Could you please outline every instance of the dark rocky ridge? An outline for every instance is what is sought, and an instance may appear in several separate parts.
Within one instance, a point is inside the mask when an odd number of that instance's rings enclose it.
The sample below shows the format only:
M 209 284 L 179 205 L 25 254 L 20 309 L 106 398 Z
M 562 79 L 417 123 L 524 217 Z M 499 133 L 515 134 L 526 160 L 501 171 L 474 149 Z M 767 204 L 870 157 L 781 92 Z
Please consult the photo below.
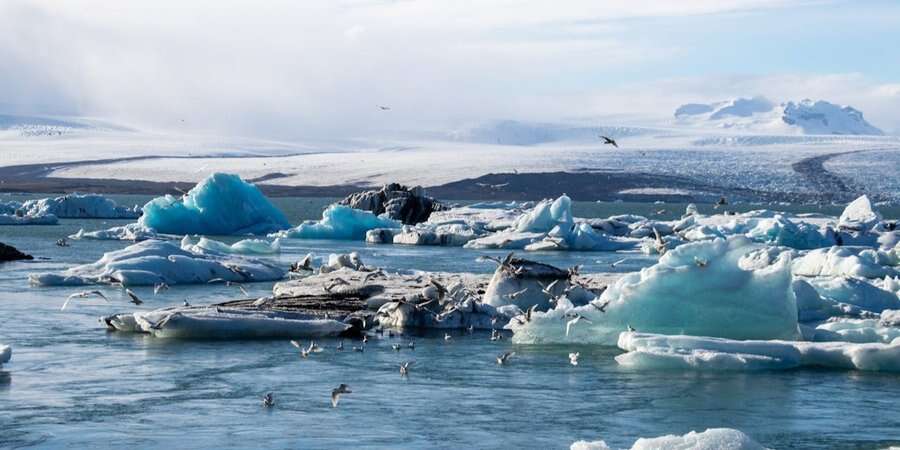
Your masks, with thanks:
M 32 256 L 24 253 L 13 247 L 0 242 L 0 262 L 22 260 L 31 260 L 34 258 Z
M 422 187 L 416 186 L 411 188 L 396 183 L 392 183 L 384 186 L 379 190 L 372 190 L 354 193 L 344 199 L 339 203 L 357 209 L 370 211 L 377 215 L 385 213 L 392 219 L 400 221 L 405 224 L 412 225 L 426 221 L 432 212 L 442 210 L 446 207 L 431 197 L 426 196 L 425 191 Z

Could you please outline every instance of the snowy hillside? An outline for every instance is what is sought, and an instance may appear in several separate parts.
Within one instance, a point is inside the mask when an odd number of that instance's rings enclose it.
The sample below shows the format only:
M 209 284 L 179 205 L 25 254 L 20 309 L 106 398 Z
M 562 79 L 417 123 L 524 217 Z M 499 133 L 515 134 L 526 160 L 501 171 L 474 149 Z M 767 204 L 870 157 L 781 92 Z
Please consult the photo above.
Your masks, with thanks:
M 714 128 L 782 134 L 831 135 L 884 135 L 882 131 L 867 122 L 864 118 L 862 112 L 849 106 L 841 106 L 823 100 L 815 101 L 807 99 L 797 102 L 789 101 L 785 103 L 777 104 L 763 97 L 736 99 L 708 104 L 685 104 L 675 110 L 676 125 Z
M 450 134 L 451 140 L 474 143 L 508 145 L 534 145 L 554 142 L 573 141 L 596 141 L 601 134 L 617 139 L 623 137 L 629 137 L 646 135 L 655 131 L 647 128 L 620 126 L 599 126 L 593 127 L 546 123 L 537 123 L 507 120 L 489 122 L 468 129 L 458 130 Z

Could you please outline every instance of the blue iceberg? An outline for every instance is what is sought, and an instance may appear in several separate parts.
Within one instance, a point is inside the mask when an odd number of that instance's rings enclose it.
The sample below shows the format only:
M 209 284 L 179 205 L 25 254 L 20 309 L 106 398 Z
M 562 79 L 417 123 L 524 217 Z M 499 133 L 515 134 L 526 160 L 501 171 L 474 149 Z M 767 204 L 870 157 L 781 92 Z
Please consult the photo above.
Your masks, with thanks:
M 366 239 L 366 233 L 370 230 L 378 228 L 401 228 L 400 222 L 384 217 L 376 215 L 368 211 L 354 209 L 344 205 L 334 204 L 324 210 L 320 221 L 306 221 L 294 228 L 272 235 L 276 237 L 311 239 L 362 240 Z
M 234 174 L 214 173 L 201 182 L 186 194 L 179 198 L 168 195 L 156 198 L 143 206 L 143 215 L 139 221 L 140 225 L 164 234 L 201 234 L 214 235 L 265 234 L 291 228 L 285 215 L 269 201 L 256 186 L 246 182 Z

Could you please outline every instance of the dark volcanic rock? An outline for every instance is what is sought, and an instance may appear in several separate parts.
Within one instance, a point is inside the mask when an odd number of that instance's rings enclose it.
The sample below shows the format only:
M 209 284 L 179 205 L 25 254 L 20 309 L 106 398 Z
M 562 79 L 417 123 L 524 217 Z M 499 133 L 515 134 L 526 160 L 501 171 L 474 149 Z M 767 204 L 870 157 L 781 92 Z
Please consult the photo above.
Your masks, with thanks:
M 23 260 L 30 260 L 34 258 L 32 256 L 21 252 L 15 248 L 11 246 L 4 244 L 0 241 L 0 262 L 8 261 Z
M 425 195 L 424 189 L 419 186 L 410 188 L 396 183 L 385 185 L 382 189 L 353 193 L 339 203 L 358 209 L 370 211 L 376 214 L 387 213 L 390 218 L 411 225 L 426 221 L 432 212 L 446 209 L 446 207 L 434 199 Z

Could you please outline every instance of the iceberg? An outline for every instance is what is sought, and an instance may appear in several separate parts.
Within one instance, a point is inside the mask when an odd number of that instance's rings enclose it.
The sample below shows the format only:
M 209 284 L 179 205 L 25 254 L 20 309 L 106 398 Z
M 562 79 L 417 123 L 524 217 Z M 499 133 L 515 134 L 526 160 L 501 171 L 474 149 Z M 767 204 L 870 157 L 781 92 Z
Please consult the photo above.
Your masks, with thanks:
M 286 271 L 278 266 L 258 260 L 234 256 L 199 254 L 184 250 L 170 242 L 155 240 L 147 240 L 129 246 L 123 249 L 105 253 L 101 259 L 94 263 L 74 267 L 60 273 L 46 273 L 30 274 L 29 278 L 32 283 L 38 285 L 64 285 L 68 286 L 92 284 L 119 283 L 125 286 L 153 285 L 159 283 L 165 283 L 169 285 L 206 283 L 217 278 L 225 281 L 240 282 L 273 281 L 283 278 Z
M 92 240 L 124 240 L 137 242 L 152 239 L 157 239 L 161 237 L 153 230 L 144 227 L 139 223 L 131 223 L 126 225 L 113 227 L 105 230 L 99 230 L 90 232 L 86 232 L 82 228 L 76 233 L 69 236 L 70 239 L 77 240 L 85 239 Z
M 36 216 L 12 214 L 0 214 L 0 225 L 56 225 L 58 222 L 58 218 L 54 215 L 48 215 Z
M 99 194 L 69 194 L 63 196 L 25 201 L 21 207 L 26 215 L 37 216 L 55 215 L 60 218 L 94 218 L 117 219 L 136 219 L 142 214 L 138 207 L 129 208 L 120 206 L 114 201 Z
M 206 238 L 201 236 L 195 243 L 190 236 L 186 235 L 181 239 L 181 248 L 192 253 L 233 254 L 254 255 L 264 255 L 281 253 L 281 241 L 277 238 L 271 242 L 263 239 L 247 239 L 241 240 L 230 245 L 222 242 Z
M 314 315 L 294 312 L 255 309 L 233 308 L 221 306 L 205 306 L 201 307 L 172 307 L 152 311 L 118 314 L 103 319 L 111 330 L 123 332 L 146 333 L 158 338 L 181 339 L 243 339 L 266 338 L 300 338 L 337 336 L 351 328 L 348 324 Z
M 9 362 L 11 360 L 12 350 L 11 346 L 7 345 L 0 345 L 0 368 L 2 368 L 2 365 Z
M 546 312 L 536 312 L 529 323 L 512 322 L 506 327 L 514 331 L 513 341 L 517 343 L 590 343 L 614 345 L 620 332 L 631 326 L 643 332 L 715 336 L 739 339 L 791 339 L 799 337 L 797 303 L 791 286 L 790 253 L 761 246 L 742 236 L 734 236 L 729 238 L 685 244 L 663 255 L 656 265 L 623 276 L 602 293 L 600 297 L 579 308 L 567 301 L 559 301 L 556 307 Z M 566 321 L 578 314 L 588 320 L 573 327 L 567 332 Z
M 271 203 L 256 186 L 246 182 L 234 174 L 215 173 L 199 183 L 186 194 L 179 198 L 169 195 L 158 197 L 143 206 L 143 214 L 138 223 L 142 226 L 164 234 L 196 234 L 219 235 L 264 234 L 286 229 L 291 227 L 284 214 Z
M 862 232 L 869 231 L 882 219 L 881 215 L 874 211 L 870 200 L 866 195 L 862 195 L 847 205 L 840 217 L 838 221 L 838 227 L 843 230 Z
M 900 340 L 896 339 L 890 343 L 865 343 L 738 340 L 696 336 L 650 334 L 630 332 L 623 332 L 618 338 L 618 347 L 627 352 L 616 357 L 616 361 L 623 366 L 641 369 L 685 369 L 723 371 L 766 370 L 780 370 L 801 367 L 816 367 L 873 371 L 900 372 Z
M 306 221 L 296 227 L 270 235 L 274 237 L 308 239 L 365 240 L 367 231 L 380 228 L 401 228 L 401 223 L 391 219 L 373 214 L 372 212 L 354 209 L 343 205 L 334 204 L 323 210 L 322 219 L 318 221 Z
M 887 309 L 900 309 L 900 298 L 892 292 L 887 291 L 878 287 L 873 284 L 861 279 L 846 277 L 836 277 L 834 278 L 814 278 L 808 280 L 822 298 L 839 303 L 852 305 L 869 312 L 879 313 Z
M 692 431 L 682 436 L 669 435 L 653 438 L 639 438 L 629 450 L 659 450 L 663 449 L 676 450 L 768 450 L 739 430 L 726 428 L 714 428 L 699 432 Z M 571 445 L 570 450 L 611 450 L 604 441 L 577 441 Z
M 851 277 L 872 279 L 890 276 L 900 276 L 900 271 L 897 267 L 900 263 L 897 253 L 859 247 L 835 247 L 813 250 L 794 260 L 792 271 L 795 276 L 812 277 Z
M 852 319 L 843 318 L 831 320 L 816 327 L 816 333 L 813 340 L 830 341 L 840 341 L 858 343 L 869 343 L 873 342 L 888 343 L 900 337 L 900 328 L 895 326 L 887 325 L 880 319 Z

